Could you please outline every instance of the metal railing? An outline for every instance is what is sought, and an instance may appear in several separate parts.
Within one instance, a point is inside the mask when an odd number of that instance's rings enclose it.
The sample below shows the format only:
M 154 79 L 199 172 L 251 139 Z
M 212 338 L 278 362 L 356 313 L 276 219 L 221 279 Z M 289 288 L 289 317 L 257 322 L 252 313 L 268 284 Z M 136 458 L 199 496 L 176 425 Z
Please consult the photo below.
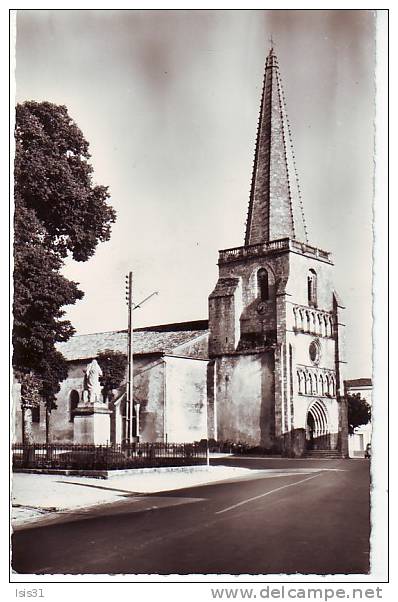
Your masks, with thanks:
M 38 444 L 26 445 L 18 443 L 12 445 L 13 468 L 50 469 L 87 470 L 109 470 L 131 468 L 139 468 L 185 466 L 207 464 L 207 443 L 200 443 L 169 444 L 159 443 L 142 443 L 102 445 L 48 444 Z

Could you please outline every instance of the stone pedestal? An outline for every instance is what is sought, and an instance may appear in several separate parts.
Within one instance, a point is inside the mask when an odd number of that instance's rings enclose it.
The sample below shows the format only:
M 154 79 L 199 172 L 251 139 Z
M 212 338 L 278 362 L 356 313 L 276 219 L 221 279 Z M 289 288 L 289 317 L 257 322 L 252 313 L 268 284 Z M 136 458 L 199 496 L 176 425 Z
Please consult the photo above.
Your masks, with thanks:
M 73 438 L 74 444 L 87 445 L 101 445 L 110 444 L 110 416 L 112 412 L 108 409 L 107 404 L 101 403 L 88 403 L 82 402 L 76 408 L 74 414 L 74 431 Z

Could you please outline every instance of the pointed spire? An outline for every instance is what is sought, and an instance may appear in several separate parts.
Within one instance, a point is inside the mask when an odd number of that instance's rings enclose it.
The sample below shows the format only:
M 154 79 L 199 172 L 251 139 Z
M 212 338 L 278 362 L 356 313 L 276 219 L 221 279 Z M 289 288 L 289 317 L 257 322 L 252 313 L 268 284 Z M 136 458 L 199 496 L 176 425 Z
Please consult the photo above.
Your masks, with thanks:
M 245 246 L 285 238 L 291 238 L 304 242 L 308 242 L 291 138 L 290 127 L 286 112 L 285 102 L 278 63 L 273 47 L 271 47 L 266 63 L 257 133 L 255 153 L 245 239 Z

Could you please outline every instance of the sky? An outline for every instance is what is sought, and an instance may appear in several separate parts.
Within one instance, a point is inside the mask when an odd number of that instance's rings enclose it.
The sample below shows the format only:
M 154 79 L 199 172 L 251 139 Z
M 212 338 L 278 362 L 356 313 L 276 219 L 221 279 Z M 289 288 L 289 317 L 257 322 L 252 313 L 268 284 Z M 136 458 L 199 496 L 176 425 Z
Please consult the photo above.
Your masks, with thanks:
M 132 269 L 136 303 L 154 291 L 160 293 L 134 312 L 134 327 L 208 318 L 207 299 L 217 280 L 218 250 L 243 245 L 264 65 L 272 37 L 283 81 L 310 244 L 332 252 L 335 264 L 335 286 L 346 306 L 347 378 L 369 377 L 372 373 L 372 229 L 375 68 L 375 17 L 372 11 L 218 10 L 68 10 L 20 10 L 17 15 L 16 60 L 16 101 L 33 100 L 64 104 L 89 142 L 96 183 L 109 186 L 110 201 L 118 216 L 109 242 L 100 244 L 94 256 L 86 264 L 68 261 L 63 274 L 80 284 L 85 299 L 65 309 L 78 334 L 123 329 L 127 324 L 124 275 Z

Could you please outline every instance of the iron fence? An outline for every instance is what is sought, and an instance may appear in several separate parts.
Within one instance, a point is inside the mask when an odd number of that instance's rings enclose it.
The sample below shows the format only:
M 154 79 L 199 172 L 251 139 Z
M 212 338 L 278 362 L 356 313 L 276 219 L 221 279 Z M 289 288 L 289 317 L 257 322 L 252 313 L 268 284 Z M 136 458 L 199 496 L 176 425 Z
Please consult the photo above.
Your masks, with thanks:
M 207 464 L 207 444 L 201 443 L 168 444 L 160 443 L 142 443 L 103 445 L 49 444 L 36 444 L 26 445 L 17 443 L 12 445 L 13 463 L 13 468 L 95 470 L 109 470 L 135 468 L 166 467 L 200 465 Z

